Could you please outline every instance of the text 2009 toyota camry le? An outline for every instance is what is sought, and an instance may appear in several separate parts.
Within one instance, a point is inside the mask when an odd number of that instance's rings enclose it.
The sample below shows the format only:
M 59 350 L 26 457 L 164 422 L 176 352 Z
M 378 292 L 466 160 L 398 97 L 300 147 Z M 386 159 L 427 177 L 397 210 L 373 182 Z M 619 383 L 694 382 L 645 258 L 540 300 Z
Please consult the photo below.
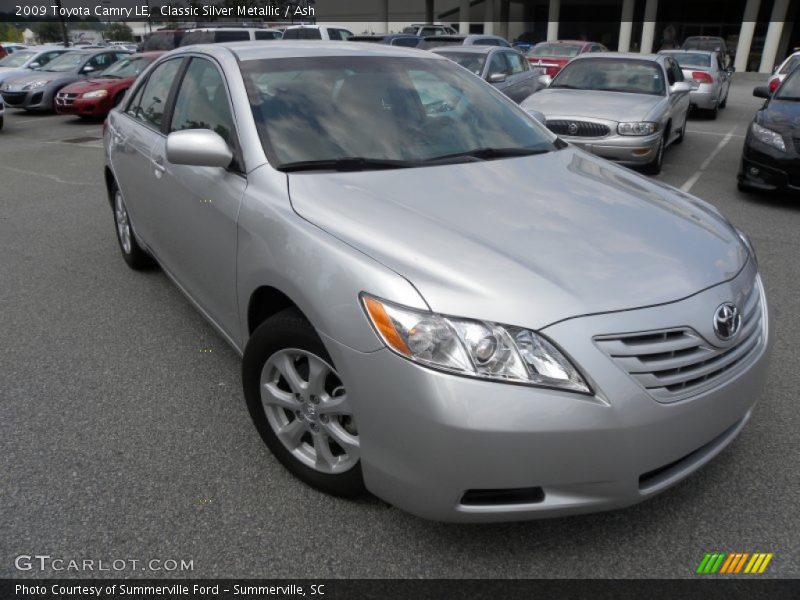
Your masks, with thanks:
M 697 470 L 729 444 L 749 419 L 765 378 L 769 328 L 766 302 L 753 250 L 747 239 L 710 205 L 567 145 L 478 78 L 444 58 L 419 51 L 345 43 L 289 42 L 192 46 L 162 56 L 141 77 L 107 123 L 105 175 L 122 255 L 137 269 L 154 259 L 243 357 L 244 394 L 255 425 L 274 455 L 300 479 L 326 492 L 350 497 L 366 490 L 411 513 L 434 519 L 480 521 L 542 517 L 622 507 L 652 496 Z

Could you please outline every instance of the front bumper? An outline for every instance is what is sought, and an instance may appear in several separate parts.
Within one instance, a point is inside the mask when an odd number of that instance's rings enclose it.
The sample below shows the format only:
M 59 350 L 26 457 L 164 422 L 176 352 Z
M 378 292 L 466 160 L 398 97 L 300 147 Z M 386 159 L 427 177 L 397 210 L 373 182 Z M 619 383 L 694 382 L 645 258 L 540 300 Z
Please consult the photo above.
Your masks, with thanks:
M 53 110 L 53 98 L 52 91 L 42 88 L 37 89 L 25 91 L 2 91 L 1 94 L 6 105 L 10 108 L 17 108 L 29 110 Z
M 55 98 L 54 105 L 55 110 L 58 114 L 83 116 L 90 117 L 105 117 L 112 108 L 110 96 L 87 99 L 76 93 L 71 93 L 62 91 L 57 94 Z
M 596 394 L 589 396 L 518 385 L 500 384 L 446 374 L 421 367 L 385 350 L 362 354 L 327 338 L 323 338 L 345 383 L 360 432 L 363 477 L 367 488 L 380 498 L 415 515 L 436 520 L 478 522 L 541 518 L 613 509 L 634 504 L 664 490 L 707 463 L 734 439 L 751 415 L 767 374 L 768 320 L 764 304 L 764 341 L 748 362 L 697 395 L 669 403 L 657 402 L 594 343 L 593 336 L 610 331 L 646 331 L 687 323 L 687 315 L 696 315 L 698 332 L 706 329 L 721 298 L 728 298 L 733 284 L 728 282 L 673 305 L 571 319 L 547 328 L 543 332 L 565 349 L 588 376 Z M 464 503 L 465 493 L 472 491 L 532 489 L 540 488 L 543 497 L 534 500 L 476 504 Z M 752 282 L 754 269 L 747 269 Z
M 800 189 L 800 142 L 789 139 L 784 139 L 787 151 L 783 152 L 756 140 L 748 133 L 743 148 L 742 159 L 738 175 L 738 180 L 741 185 L 754 190 L 799 193 Z
M 590 138 L 561 136 L 563 140 L 603 158 L 627 165 L 638 166 L 648 164 L 655 159 L 658 147 L 663 134 L 661 132 L 648 136 L 630 136 L 612 135 L 601 138 Z

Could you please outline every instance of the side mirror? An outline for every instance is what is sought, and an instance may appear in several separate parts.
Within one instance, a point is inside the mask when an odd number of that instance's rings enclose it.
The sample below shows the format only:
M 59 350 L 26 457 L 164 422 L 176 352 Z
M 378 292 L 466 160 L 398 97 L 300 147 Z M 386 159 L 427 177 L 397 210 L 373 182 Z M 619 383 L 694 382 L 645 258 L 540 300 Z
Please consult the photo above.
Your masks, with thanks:
M 537 77 L 537 81 L 542 85 L 547 88 L 551 83 L 553 78 L 549 75 L 545 74 Z
M 691 83 L 683 81 L 684 82 L 677 82 L 670 86 L 670 92 L 674 94 L 690 92 L 694 89 Z
M 87 74 L 95 71 L 95 68 L 89 65 L 87 65 L 82 69 L 82 73 Z
M 760 98 L 768 99 L 772 96 L 767 86 L 756 86 L 753 91 L 753 96 Z
M 505 73 L 493 73 L 488 76 L 487 81 L 492 84 L 501 83 L 505 81 L 507 77 Z
M 34 70 L 39 69 L 41 65 L 40 64 L 39 62 L 33 62 L 28 65 L 28 68 Z
M 233 160 L 233 154 L 225 141 L 219 134 L 207 129 L 190 129 L 174 132 L 169 134 L 166 141 L 166 159 L 171 163 L 179 165 L 216 167 L 227 168 Z
M 546 126 L 546 118 L 544 114 L 539 111 L 533 110 L 527 110 L 526 112 L 532 117 L 540 123 L 541 125 Z

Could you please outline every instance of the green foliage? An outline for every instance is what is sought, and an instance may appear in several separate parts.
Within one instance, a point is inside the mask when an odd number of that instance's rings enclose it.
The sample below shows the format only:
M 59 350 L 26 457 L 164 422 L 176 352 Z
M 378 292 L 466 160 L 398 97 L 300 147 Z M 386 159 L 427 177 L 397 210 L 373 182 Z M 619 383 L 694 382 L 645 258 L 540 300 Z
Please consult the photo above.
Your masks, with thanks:
M 33 28 L 37 38 L 40 43 L 50 43 L 63 41 L 61 27 L 58 22 L 46 21 L 48 22 L 41 22 L 37 24 Z
M 133 41 L 133 31 L 125 22 L 113 22 L 106 27 L 105 38 L 110 41 Z
M 0 41 L 11 42 L 22 42 L 22 33 L 20 29 L 10 23 L 4 23 L 0 22 Z

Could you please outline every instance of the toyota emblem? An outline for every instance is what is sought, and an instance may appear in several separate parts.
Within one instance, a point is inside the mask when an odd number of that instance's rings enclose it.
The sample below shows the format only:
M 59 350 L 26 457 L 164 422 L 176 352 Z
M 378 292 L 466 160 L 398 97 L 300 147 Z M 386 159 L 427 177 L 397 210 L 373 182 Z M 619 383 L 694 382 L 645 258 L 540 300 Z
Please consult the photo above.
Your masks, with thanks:
M 722 340 L 726 341 L 732 339 L 737 334 L 740 329 L 742 320 L 741 314 L 737 306 L 731 302 L 725 302 L 718 307 L 715 312 L 713 325 L 716 335 Z

